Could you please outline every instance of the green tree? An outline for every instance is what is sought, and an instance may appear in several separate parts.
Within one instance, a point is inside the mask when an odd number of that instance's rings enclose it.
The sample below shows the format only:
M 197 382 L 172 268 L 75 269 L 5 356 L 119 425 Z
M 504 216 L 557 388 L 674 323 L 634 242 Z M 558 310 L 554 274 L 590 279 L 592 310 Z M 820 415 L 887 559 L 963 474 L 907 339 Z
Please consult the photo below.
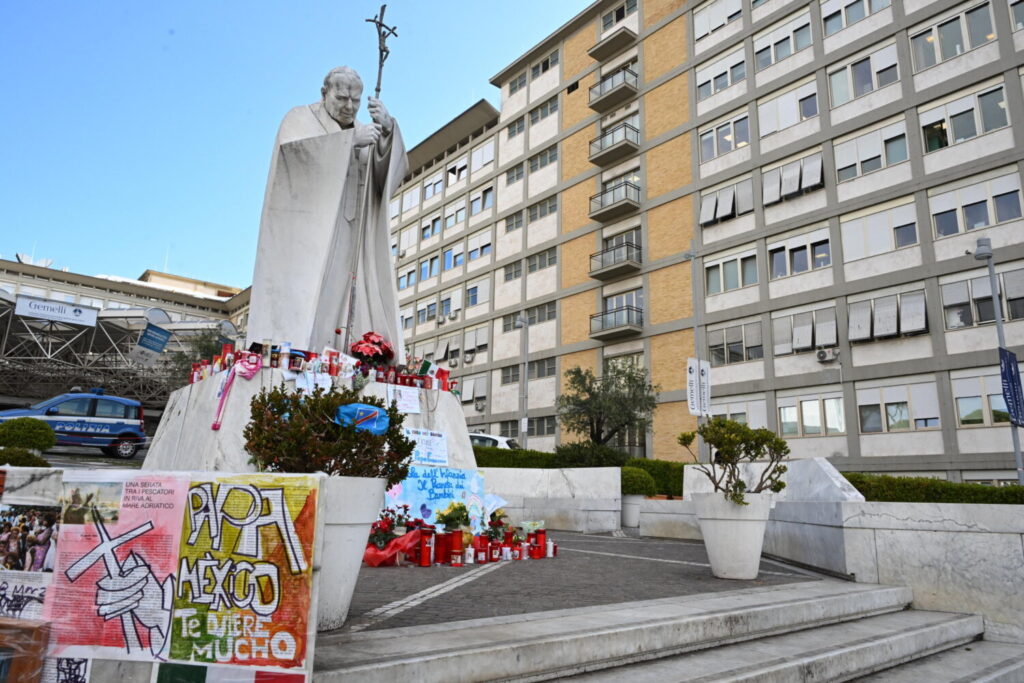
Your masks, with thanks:
M 641 432 L 646 431 L 652 421 L 658 387 L 651 384 L 646 369 L 630 363 L 618 364 L 609 364 L 601 377 L 595 376 L 591 370 L 574 367 L 565 371 L 566 391 L 557 398 L 556 403 L 560 422 L 568 431 L 588 437 L 592 443 L 600 445 L 607 443 L 619 434 L 632 427 Z
M 174 353 L 171 359 L 171 371 L 175 379 L 187 380 L 190 372 L 192 363 L 205 359 L 212 362 L 213 357 L 221 352 L 224 341 L 219 331 L 215 329 L 210 329 L 191 336 L 184 344 L 184 349 Z

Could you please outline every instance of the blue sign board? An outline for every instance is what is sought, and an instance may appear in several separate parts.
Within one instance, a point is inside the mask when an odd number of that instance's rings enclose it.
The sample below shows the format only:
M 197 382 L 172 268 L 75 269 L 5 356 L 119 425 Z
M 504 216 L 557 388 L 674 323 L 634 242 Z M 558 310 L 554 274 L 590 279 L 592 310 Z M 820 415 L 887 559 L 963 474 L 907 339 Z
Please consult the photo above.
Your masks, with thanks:
M 1017 426 L 1024 426 L 1024 392 L 1022 386 L 1017 357 L 1014 353 L 1000 346 L 999 350 L 1002 391 L 1011 423 Z
M 471 527 L 474 533 L 481 533 L 486 527 L 488 511 L 483 477 L 477 470 L 412 465 L 406 479 L 389 489 L 385 498 L 385 505 L 391 507 L 404 504 L 410 505 L 410 517 L 423 519 L 430 524 L 436 524 L 436 515 L 447 508 L 453 502 L 463 503 L 468 509 Z
M 172 333 L 149 322 L 142 332 L 136 346 L 131 349 L 129 357 L 140 364 L 152 366 L 157 360 L 171 338 Z

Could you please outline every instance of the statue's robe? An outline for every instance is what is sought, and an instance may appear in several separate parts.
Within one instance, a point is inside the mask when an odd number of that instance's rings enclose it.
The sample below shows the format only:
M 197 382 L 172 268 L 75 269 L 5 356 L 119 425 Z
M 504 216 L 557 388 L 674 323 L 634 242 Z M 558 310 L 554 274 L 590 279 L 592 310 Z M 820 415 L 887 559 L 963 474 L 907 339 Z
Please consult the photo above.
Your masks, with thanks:
M 398 310 L 396 284 L 388 225 L 387 204 L 408 170 L 406 155 L 398 124 L 374 146 L 354 147 L 355 132 L 366 125 L 358 122 L 345 130 L 326 113 L 321 102 L 292 109 L 282 121 L 275 143 L 262 212 L 247 331 L 248 342 L 291 342 L 292 348 L 319 351 L 326 345 L 339 348 L 346 338 L 345 329 L 350 313 L 350 294 L 355 291 L 350 341 L 356 341 L 367 331 L 378 332 L 394 346 L 398 363 L 405 360 Z M 353 268 L 357 270 L 355 288 L 351 287 Z

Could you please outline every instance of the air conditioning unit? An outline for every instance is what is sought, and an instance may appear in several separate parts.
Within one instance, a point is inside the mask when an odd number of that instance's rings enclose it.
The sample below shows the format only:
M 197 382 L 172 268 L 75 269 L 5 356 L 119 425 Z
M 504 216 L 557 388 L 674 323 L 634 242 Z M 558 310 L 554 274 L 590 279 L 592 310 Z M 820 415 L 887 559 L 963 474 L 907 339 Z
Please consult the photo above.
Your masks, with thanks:
M 457 311 L 449 314 L 449 320 L 455 321 L 458 317 L 458 313 Z
M 468 364 L 472 364 L 475 354 L 473 351 L 468 351 L 464 353 L 464 363 Z
M 458 359 L 451 359 L 449 362 L 449 367 L 453 368 L 458 367 Z
M 437 324 L 441 325 L 445 324 L 446 320 L 445 316 L 443 315 L 439 315 L 436 320 Z
M 817 350 L 816 355 L 818 363 L 830 363 L 836 361 L 839 357 L 840 353 L 839 349 L 831 348 L 824 348 Z
M 402 250 L 398 252 L 398 257 L 401 258 L 405 258 L 407 254 L 407 252 L 406 250 Z
M 482 400 L 476 400 L 474 406 L 475 410 L 478 412 L 483 412 L 486 408 L 486 402 Z

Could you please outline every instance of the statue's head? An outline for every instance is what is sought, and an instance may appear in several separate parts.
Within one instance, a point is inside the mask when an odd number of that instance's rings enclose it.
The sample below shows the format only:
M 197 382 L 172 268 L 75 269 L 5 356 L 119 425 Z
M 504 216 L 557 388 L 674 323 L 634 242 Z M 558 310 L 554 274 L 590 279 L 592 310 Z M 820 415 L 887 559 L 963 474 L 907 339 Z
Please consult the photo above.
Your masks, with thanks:
M 331 70 L 325 77 L 321 91 L 324 105 L 329 115 L 342 126 L 351 126 L 354 122 L 356 114 L 359 108 L 363 87 L 362 80 L 356 71 L 345 65 Z

